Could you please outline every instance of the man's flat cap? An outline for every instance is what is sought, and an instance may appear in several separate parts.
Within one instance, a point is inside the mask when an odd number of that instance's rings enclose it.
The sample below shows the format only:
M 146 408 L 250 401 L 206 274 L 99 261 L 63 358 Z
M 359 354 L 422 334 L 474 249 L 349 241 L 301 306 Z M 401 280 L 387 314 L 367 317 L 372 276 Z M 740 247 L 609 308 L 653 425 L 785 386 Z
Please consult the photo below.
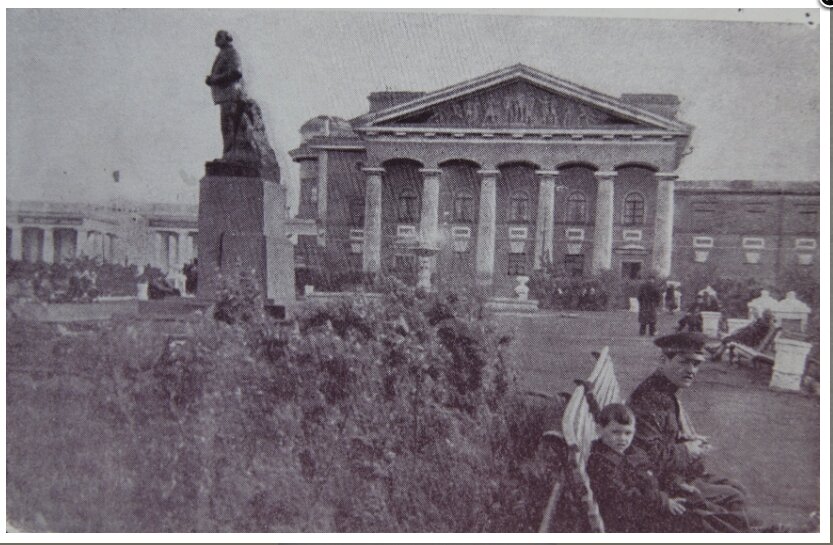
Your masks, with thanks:
M 705 345 L 708 339 L 704 334 L 696 332 L 681 332 L 659 337 L 653 343 L 665 352 L 684 352 L 703 353 Z

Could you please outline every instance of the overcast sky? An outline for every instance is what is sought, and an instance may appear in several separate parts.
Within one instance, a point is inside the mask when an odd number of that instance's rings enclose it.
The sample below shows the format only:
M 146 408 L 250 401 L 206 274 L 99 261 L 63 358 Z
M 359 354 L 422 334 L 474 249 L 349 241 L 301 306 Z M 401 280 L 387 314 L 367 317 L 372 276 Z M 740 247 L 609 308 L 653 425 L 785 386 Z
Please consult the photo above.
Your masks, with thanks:
M 217 52 L 212 39 L 217 28 L 230 29 L 242 58 L 250 96 L 259 101 L 286 180 L 297 180 L 297 170 L 286 153 L 299 144 L 299 128 L 306 120 L 322 113 L 348 118 L 367 112 L 367 94 L 377 90 L 433 90 L 520 62 L 612 96 L 630 92 L 673 93 L 682 100 L 679 118 L 694 125 L 693 150 L 677 172 L 683 179 L 819 180 L 819 24 L 745 23 L 501 15 L 492 14 L 346 11 L 199 10 L 23 11 L 7 11 L 7 199 L 97 201 L 119 196 L 142 200 L 195 202 L 204 162 L 220 156 L 219 107 L 213 105 L 204 81 Z M 120 170 L 120 183 L 113 182 L 112 171 Z

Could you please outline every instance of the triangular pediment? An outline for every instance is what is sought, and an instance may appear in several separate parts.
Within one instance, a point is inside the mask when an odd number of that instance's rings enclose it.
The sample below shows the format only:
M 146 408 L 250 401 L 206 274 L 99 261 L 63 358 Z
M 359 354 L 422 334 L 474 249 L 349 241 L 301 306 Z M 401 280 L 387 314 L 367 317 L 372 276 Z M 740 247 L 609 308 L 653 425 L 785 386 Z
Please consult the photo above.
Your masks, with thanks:
M 625 103 L 619 100 L 559 79 L 524 65 L 517 65 L 425 95 L 400 104 L 367 114 L 353 120 L 353 127 L 401 127 L 499 129 L 521 128 L 563 130 L 606 129 L 634 130 L 649 129 L 689 134 L 690 129 L 686 124 Z

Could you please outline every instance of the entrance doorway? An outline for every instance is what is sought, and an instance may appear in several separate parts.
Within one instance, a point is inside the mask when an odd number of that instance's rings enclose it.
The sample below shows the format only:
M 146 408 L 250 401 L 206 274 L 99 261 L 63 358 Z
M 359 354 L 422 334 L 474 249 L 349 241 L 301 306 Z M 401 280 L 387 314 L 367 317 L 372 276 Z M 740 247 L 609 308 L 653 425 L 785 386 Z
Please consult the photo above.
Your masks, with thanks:
M 642 266 L 643 265 L 641 261 L 623 261 L 621 264 L 621 278 L 626 279 L 635 280 L 640 278 L 641 274 Z

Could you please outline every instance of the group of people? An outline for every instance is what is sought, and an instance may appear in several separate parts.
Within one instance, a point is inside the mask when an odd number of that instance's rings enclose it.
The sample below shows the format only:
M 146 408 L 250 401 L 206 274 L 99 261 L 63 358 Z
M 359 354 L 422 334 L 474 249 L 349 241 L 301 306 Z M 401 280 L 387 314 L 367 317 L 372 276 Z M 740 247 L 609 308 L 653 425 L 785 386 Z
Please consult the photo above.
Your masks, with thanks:
M 582 285 L 570 285 L 556 288 L 555 295 L 556 302 L 561 309 L 572 310 L 590 310 L 594 311 L 607 309 L 609 295 L 602 289 L 590 283 L 586 283 Z
M 640 337 L 647 333 L 650 337 L 655 335 L 658 309 L 661 308 L 664 298 L 666 307 L 670 312 L 674 312 L 678 306 L 678 291 L 673 285 L 669 285 L 666 289 L 664 297 L 658 286 L 654 276 L 651 276 L 640 285 L 637 298 L 639 306 L 638 316 Z M 695 300 L 686 310 L 685 314 L 678 322 L 677 331 L 703 332 L 703 321 L 701 313 L 705 311 L 720 311 L 720 302 L 711 291 L 703 290 L 696 295 Z
M 679 332 L 655 339 L 655 344 L 662 349 L 664 359 L 658 369 L 638 386 L 626 404 L 609 404 L 595 416 L 600 437 L 593 443 L 587 465 L 589 480 L 607 532 L 743 532 L 751 530 L 745 510 L 746 491 L 736 482 L 710 474 L 703 463 L 712 446 L 708 439 L 695 432 L 677 395 L 680 389 L 690 388 L 705 357 L 706 336 L 696 332 Z

